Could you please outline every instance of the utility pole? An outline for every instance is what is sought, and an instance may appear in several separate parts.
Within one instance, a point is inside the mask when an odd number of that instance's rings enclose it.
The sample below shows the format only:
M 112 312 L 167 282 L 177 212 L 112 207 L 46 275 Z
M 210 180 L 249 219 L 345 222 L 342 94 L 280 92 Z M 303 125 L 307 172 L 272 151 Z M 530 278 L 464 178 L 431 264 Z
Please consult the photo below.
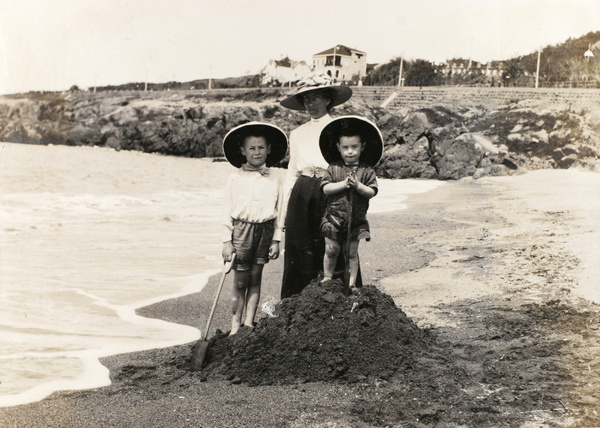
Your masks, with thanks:
M 402 79 L 403 67 L 403 57 L 401 57 L 399 73 L 398 88 L 399 90 L 403 85 Z
M 535 84 L 535 88 L 537 89 L 539 85 L 539 78 L 540 66 L 541 48 L 538 49 L 537 67 Z

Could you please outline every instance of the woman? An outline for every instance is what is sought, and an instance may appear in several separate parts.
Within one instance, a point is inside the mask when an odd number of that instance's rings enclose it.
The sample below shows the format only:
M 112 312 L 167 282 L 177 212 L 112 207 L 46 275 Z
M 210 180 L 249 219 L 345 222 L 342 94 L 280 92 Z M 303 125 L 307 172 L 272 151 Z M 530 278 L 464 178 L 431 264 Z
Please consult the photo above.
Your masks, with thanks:
M 282 299 L 301 292 L 304 287 L 314 279 L 323 268 L 324 240 L 320 232 L 320 225 L 324 209 L 324 196 L 320 190 L 321 180 L 328 165 L 320 151 L 319 140 L 322 129 L 333 120 L 329 113 L 332 108 L 345 102 L 351 97 L 352 91 L 349 87 L 332 85 L 330 77 L 326 75 L 316 75 L 299 83 L 297 93 L 281 101 L 281 105 L 294 110 L 307 111 L 311 118 L 309 122 L 298 127 L 290 135 L 290 156 L 287 173 L 284 183 L 284 193 L 287 199 L 287 212 L 285 224 L 285 237 L 284 268 L 281 295 Z M 357 286 L 361 285 L 358 277 Z

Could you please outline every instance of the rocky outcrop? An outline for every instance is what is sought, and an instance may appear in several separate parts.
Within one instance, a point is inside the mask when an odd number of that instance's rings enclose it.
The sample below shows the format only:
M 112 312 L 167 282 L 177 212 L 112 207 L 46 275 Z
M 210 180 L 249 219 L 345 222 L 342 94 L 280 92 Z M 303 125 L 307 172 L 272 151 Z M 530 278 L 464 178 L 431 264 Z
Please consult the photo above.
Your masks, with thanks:
M 489 110 L 483 107 L 453 107 L 445 106 L 385 109 L 370 105 L 357 97 L 336 109 L 334 115 L 355 114 L 367 117 L 378 124 L 384 137 L 385 147 L 383 158 L 377 167 L 378 176 L 390 178 L 417 178 L 458 179 L 469 176 L 503 175 L 517 173 L 531 169 L 582 167 L 595 170 L 600 156 L 600 107 L 577 112 L 563 109 L 547 110 L 515 104 L 499 110 Z M 247 121 L 265 121 L 276 125 L 288 132 L 308 120 L 306 114 L 282 108 L 278 102 L 283 94 L 248 90 L 235 94 L 188 92 L 127 92 L 94 94 L 85 92 L 34 94 L 0 98 L 0 140 L 40 144 L 92 145 L 110 147 L 116 150 L 132 150 L 188 157 L 222 157 L 221 141 L 228 130 Z

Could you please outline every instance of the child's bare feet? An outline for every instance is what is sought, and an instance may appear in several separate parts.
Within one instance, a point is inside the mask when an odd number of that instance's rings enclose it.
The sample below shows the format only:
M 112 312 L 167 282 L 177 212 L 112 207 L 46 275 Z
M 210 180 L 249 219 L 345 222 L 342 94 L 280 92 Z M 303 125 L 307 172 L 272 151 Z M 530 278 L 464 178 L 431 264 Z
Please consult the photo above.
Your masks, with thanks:
M 251 330 L 254 330 L 256 323 L 253 322 L 249 323 L 246 322 L 240 327 L 249 329 Z
M 321 281 L 320 282 L 320 283 L 324 283 L 328 281 L 331 281 L 332 279 L 332 277 L 323 277 Z
M 235 317 L 232 320 L 232 325 L 231 330 L 229 334 L 229 336 L 235 335 L 239 330 L 241 326 L 239 320 L 236 320 Z

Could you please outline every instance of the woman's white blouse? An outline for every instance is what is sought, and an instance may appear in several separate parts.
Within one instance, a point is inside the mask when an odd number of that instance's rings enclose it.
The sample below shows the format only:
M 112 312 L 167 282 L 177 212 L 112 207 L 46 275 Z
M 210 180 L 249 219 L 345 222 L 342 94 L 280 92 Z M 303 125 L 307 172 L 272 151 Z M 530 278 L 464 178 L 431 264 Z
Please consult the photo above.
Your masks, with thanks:
M 327 124 L 333 120 L 332 116 L 326 115 L 318 119 L 314 119 L 298 127 L 290 133 L 290 158 L 284 184 L 284 193 L 286 200 L 285 207 L 295 182 L 302 173 L 302 171 L 309 170 L 316 168 L 327 169 L 328 165 L 327 161 L 322 156 L 319 146 L 319 139 L 321 132 Z

